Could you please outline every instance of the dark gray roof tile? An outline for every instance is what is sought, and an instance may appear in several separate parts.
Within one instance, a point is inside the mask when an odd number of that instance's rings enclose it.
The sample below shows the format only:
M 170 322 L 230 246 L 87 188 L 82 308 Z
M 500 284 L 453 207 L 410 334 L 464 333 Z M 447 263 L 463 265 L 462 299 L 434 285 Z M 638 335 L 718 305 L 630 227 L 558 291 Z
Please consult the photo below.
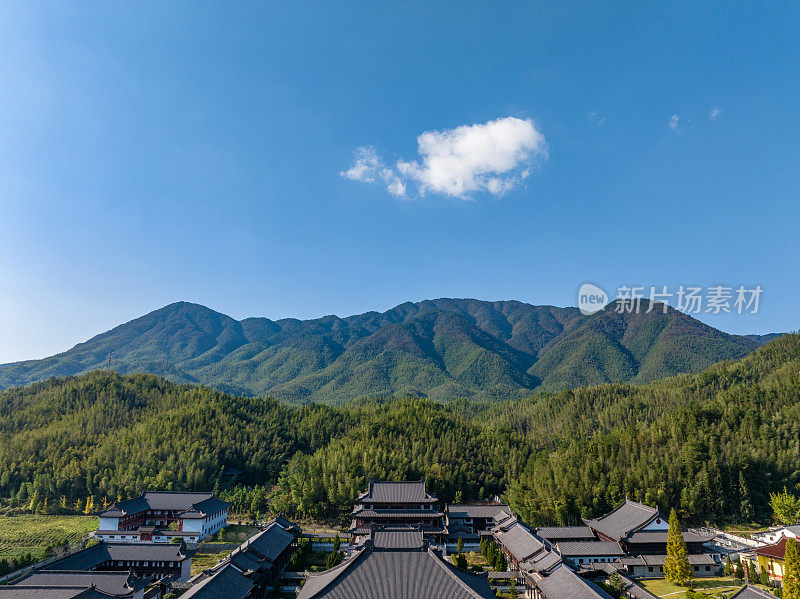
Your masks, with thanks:
M 359 502 L 394 503 L 425 503 L 436 502 L 436 497 L 426 492 L 424 479 L 419 481 L 370 481 L 368 490 L 357 497 Z
M 350 599 L 357 598 L 384 599 L 429 599 L 436 598 L 459 599 L 489 599 L 495 596 L 485 577 L 459 571 L 442 560 L 440 556 L 429 550 L 393 551 L 384 551 L 365 548 L 354 557 L 340 566 L 322 574 L 309 576 L 297 599 Z
M 537 582 L 537 586 L 546 599 L 612 599 L 609 595 L 596 586 L 582 579 L 564 564 L 555 570 L 548 576 L 542 580 Z

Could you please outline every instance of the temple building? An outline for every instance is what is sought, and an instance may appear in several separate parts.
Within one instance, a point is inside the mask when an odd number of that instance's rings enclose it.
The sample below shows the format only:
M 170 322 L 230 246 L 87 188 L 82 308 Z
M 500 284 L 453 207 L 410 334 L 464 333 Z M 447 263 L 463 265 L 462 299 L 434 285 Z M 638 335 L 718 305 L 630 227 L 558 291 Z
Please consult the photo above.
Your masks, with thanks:
M 467 549 L 474 549 L 479 545 L 481 537 L 491 537 L 491 530 L 501 521 L 509 517 L 511 513 L 509 506 L 500 502 L 490 502 L 488 503 L 460 504 L 448 504 L 445 509 L 446 541 L 449 549 L 451 545 L 457 544 L 459 537 Z
M 298 594 L 297 599 L 347 599 L 368 597 L 386 599 L 428 599 L 437 598 L 458 599 L 493 599 L 496 595 L 491 589 L 486 575 L 473 574 L 456 568 L 442 558 L 441 554 L 429 546 L 422 529 L 412 530 L 405 528 L 374 528 L 355 555 L 338 566 L 319 574 L 309 574 L 304 585 Z
M 437 498 L 426 491 L 425 480 L 394 482 L 369 480 L 368 489 L 357 497 L 352 514 L 352 522 L 348 531 L 351 535 L 353 543 L 358 543 L 370 537 L 372 528 L 389 526 L 421 528 L 426 539 L 440 542 L 446 531 L 443 518 L 444 514 L 440 510 Z
M 117 542 L 169 542 L 177 536 L 188 543 L 197 543 L 227 526 L 227 516 L 229 504 L 218 499 L 208 492 L 146 492 L 139 497 L 113 504 L 98 514 L 99 518 L 98 530 L 93 533 L 96 539 Z
M 111 598 L 142 599 L 150 579 L 136 579 L 128 572 L 55 571 L 34 571 L 18 579 L 8 586 L 0 586 L 0 599 L 30 599 L 39 597 L 50 599 L 90 599 Z
M 39 569 L 38 572 L 130 572 L 135 578 L 149 578 L 156 580 L 167 578 L 178 581 L 189 579 L 191 568 L 191 556 L 183 544 L 151 544 L 115 543 L 102 542 L 57 560 Z
M 580 577 L 566 565 L 561 565 L 547 576 L 539 578 L 534 585 L 531 594 L 534 599 L 614 599 L 598 586 Z
M 190 580 L 191 586 L 181 597 L 187 599 L 253 599 L 266 596 L 280 578 L 297 546 L 297 540 L 300 535 L 300 529 L 292 523 L 282 518 L 276 518 L 269 522 L 264 530 L 249 539 L 218 564 L 196 576 Z
M 623 504 L 604 516 L 596 519 L 584 519 L 584 523 L 592 530 L 600 541 L 616 541 L 626 555 L 666 555 L 666 551 L 669 521 L 655 508 L 626 499 Z M 713 540 L 714 534 L 703 535 L 689 531 L 683 531 L 688 554 L 703 554 L 703 544 Z

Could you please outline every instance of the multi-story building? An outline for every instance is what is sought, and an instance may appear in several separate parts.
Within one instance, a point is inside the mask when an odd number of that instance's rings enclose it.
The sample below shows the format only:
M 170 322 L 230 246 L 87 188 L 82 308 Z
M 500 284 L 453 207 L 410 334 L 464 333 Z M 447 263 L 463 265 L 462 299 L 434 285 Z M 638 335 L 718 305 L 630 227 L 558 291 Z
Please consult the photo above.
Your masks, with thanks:
M 496 596 L 489 585 L 487 576 L 474 574 L 456 568 L 444 559 L 440 552 L 429 546 L 421 529 L 412 530 L 405 526 L 401 528 L 387 527 L 373 530 L 352 556 L 341 564 L 322 573 L 308 575 L 304 585 L 298 594 L 298 599 L 345 599 L 371 597 L 380 597 L 386 599 L 432 598 L 465 599 L 490 599 Z
M 164 578 L 181 581 L 188 580 L 191 570 L 191 554 L 183 544 L 108 543 L 102 542 L 61 558 L 39 569 L 41 573 L 74 572 L 129 572 L 139 579 L 147 577 L 157 580 Z
M 500 502 L 489 502 L 485 503 L 463 504 L 448 504 L 445 509 L 446 541 L 449 549 L 451 545 L 457 544 L 459 537 L 468 549 L 474 549 L 479 543 L 482 536 L 491 537 L 491 530 L 501 521 L 509 517 L 511 513 L 509 506 Z
M 190 580 L 191 587 L 182 597 L 186 599 L 218 599 L 222 597 L 240 599 L 258 599 L 272 595 L 271 591 L 283 572 L 297 546 L 297 540 L 301 533 L 300 529 L 294 524 L 280 517 L 269 522 L 263 530 L 238 547 L 227 557 L 211 568 L 197 575 Z
M 227 526 L 227 515 L 229 504 L 218 499 L 208 492 L 146 492 L 139 497 L 113 504 L 98 514 L 99 518 L 98 530 L 93 534 L 98 539 L 117 542 L 168 542 L 176 536 L 190 543 L 195 543 Z
M 758 572 L 766 572 L 771 580 L 782 583 L 785 573 L 785 555 L 787 542 L 791 539 L 794 542 L 799 542 L 790 537 L 782 536 L 776 543 L 756 548 L 750 552 L 741 554 L 742 561 L 747 566 L 750 564 L 756 565 Z
M 585 523 L 601 541 L 613 541 L 619 543 L 626 555 L 665 555 L 666 551 L 669 522 L 656 508 L 626 499 L 624 503 L 609 513 L 597 519 L 584 519 Z M 682 531 L 688 554 L 700 554 L 704 552 L 703 545 L 714 538 L 713 534 L 704 535 L 689 531 Z
M 400 482 L 378 481 L 370 479 L 368 489 L 357 497 L 352 514 L 352 522 L 348 532 L 352 535 L 352 543 L 358 543 L 370 537 L 371 531 L 374 527 L 392 526 L 397 527 L 420 527 L 426 538 L 436 541 L 441 541 L 445 531 L 443 516 L 436 497 L 426 491 L 425 480 Z

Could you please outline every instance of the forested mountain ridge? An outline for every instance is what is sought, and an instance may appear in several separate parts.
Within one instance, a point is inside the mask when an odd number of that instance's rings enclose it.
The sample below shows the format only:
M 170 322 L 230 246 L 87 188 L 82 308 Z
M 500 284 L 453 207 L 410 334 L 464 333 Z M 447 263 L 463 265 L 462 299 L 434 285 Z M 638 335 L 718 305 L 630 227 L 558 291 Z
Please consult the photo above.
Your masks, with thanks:
M 372 312 L 343 318 L 329 316 L 312 320 L 249 318 L 239 321 L 200 305 L 180 301 L 116 327 L 51 358 L 0 365 L 0 389 L 26 384 L 54 376 L 72 375 L 108 366 L 121 373 L 148 372 L 177 382 L 201 384 L 237 395 L 267 395 L 292 402 L 344 403 L 354 398 L 408 394 L 435 398 L 505 399 L 525 396 L 535 389 L 555 390 L 614 381 L 644 382 L 685 372 L 697 372 L 717 361 L 742 357 L 760 345 L 760 338 L 728 335 L 673 309 L 664 315 L 659 308 L 648 314 L 617 314 L 610 305 L 605 311 L 585 317 L 577 309 L 530 305 L 514 301 L 493 302 L 447 298 L 402 304 L 383 313 Z
M 787 334 L 741 360 L 716 364 L 698 375 L 684 375 L 643 385 L 619 383 L 537 395 L 520 400 L 482 403 L 462 400 L 446 404 L 416 398 L 360 402 L 341 407 L 314 405 L 295 407 L 269 399 L 234 397 L 210 389 L 176 384 L 152 375 L 121 375 L 102 371 L 0 391 L 0 499 L 28 509 L 47 510 L 73 509 L 91 496 L 95 504 L 136 495 L 146 489 L 216 489 L 241 509 L 274 510 L 295 516 L 345 518 L 357 493 L 363 489 L 369 476 L 398 480 L 424 477 L 442 501 L 451 501 L 459 490 L 466 501 L 503 493 L 517 513 L 531 523 L 577 523 L 580 516 L 601 515 L 627 496 L 666 509 L 677 507 L 688 522 L 769 522 L 768 494 L 784 488 L 800 493 L 800 336 Z M 238 492 L 227 473 L 242 471 Z

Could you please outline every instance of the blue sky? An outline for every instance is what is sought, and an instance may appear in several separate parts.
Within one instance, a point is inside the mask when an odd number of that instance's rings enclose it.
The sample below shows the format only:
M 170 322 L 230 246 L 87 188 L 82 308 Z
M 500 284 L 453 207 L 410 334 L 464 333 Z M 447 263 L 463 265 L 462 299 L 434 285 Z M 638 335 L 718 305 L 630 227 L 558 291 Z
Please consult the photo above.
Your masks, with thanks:
M 233 316 L 308 317 L 386 309 L 403 301 L 446 296 L 520 300 L 538 304 L 575 305 L 578 285 L 590 280 L 613 294 L 618 285 L 762 285 L 759 314 L 701 315 L 701 319 L 730 332 L 796 331 L 800 283 L 800 100 L 800 8 L 797 4 L 679 3 L 314 3 L 35 3 L 4 4 L 0 28 L 0 362 L 47 356 L 136 316 L 176 300 L 196 301 Z M 519 125 L 500 166 L 492 166 L 496 148 L 478 134 L 476 153 L 449 155 L 440 179 L 418 145 L 418 136 L 433 131 L 434 151 L 492 121 Z M 371 183 L 341 176 L 356 164 L 358 148 L 369 148 L 386 171 L 406 185 L 403 197 L 388 192 L 379 170 Z M 461 169 L 452 182 L 472 182 L 470 191 L 453 195 L 449 168 Z

